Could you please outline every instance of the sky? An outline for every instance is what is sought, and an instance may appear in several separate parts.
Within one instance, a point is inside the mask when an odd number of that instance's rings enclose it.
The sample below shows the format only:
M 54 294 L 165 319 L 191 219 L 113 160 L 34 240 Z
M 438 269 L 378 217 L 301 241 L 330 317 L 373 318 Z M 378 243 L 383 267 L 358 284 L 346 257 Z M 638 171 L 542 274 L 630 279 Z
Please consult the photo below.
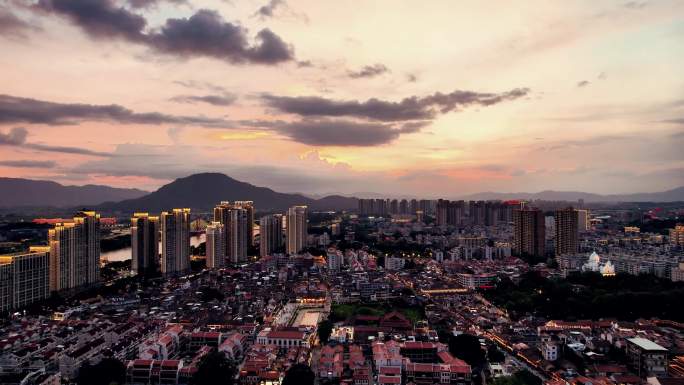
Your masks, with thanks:
M 684 184 L 684 1 L 545 1 L 261 0 L 0 0 L 0 176 L 50 180 L 72 185 L 97 184 L 153 190 L 176 178 L 200 172 L 220 172 L 240 180 L 286 192 L 300 192 L 311 195 L 375 193 L 391 196 L 454 197 L 477 192 L 535 192 L 545 190 L 581 191 L 605 194 L 664 191 Z

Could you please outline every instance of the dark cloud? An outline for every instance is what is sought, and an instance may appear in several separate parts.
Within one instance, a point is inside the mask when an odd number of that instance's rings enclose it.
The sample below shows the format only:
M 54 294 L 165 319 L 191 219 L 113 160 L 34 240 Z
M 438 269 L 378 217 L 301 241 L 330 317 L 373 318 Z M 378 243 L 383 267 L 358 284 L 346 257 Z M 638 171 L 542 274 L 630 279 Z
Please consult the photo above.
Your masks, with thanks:
M 378 63 L 373 65 L 367 65 L 363 67 L 357 71 L 348 71 L 348 76 L 354 79 L 375 77 L 383 74 L 389 72 L 389 68 L 382 64 Z
M 77 124 L 84 121 L 107 121 L 125 124 L 148 124 L 152 125 L 167 124 L 195 125 L 212 127 L 216 126 L 222 127 L 228 124 L 225 120 L 196 116 L 178 116 L 168 115 L 156 112 L 146 113 L 137 113 L 119 105 L 67 104 L 43 101 L 29 98 L 16 97 L 7 95 L 0 95 L 0 124 L 28 123 L 35 124 L 60 125 L 65 124 Z
M 221 95 L 204 95 L 200 96 L 192 95 L 179 95 L 172 98 L 170 100 L 175 102 L 182 103 L 188 103 L 192 104 L 197 103 L 205 103 L 218 106 L 227 106 L 233 104 L 237 99 L 236 95 L 228 94 L 223 94 Z
M 37 7 L 44 12 L 59 14 L 68 18 L 92 37 L 103 39 L 122 39 L 135 43 L 144 45 L 158 52 L 179 57 L 194 57 L 198 56 L 211 57 L 234 63 L 276 64 L 294 59 L 293 48 L 269 29 L 263 29 L 257 33 L 254 44 L 249 42 L 247 30 L 241 26 L 227 22 L 215 11 L 201 9 L 188 18 L 170 18 L 157 30 L 145 32 L 146 18 L 118 5 L 112 0 L 40 0 Z
M 233 63 L 241 63 L 276 64 L 294 59 L 293 48 L 282 40 L 279 36 L 268 29 L 263 29 L 256 35 L 256 44 L 250 45 L 247 39 L 247 31 L 241 26 L 225 22 L 217 12 L 208 10 L 199 10 L 192 16 L 188 18 L 168 19 L 158 32 L 149 34 L 146 40 L 149 46 L 160 52 L 184 57 L 201 56 L 213 57 Z
M 417 75 L 413 74 L 408 74 L 406 75 L 407 81 L 412 83 L 417 81 L 418 79 Z
M 663 120 L 661 121 L 665 123 L 680 124 L 684 124 L 684 118 L 677 118 L 675 119 L 671 119 Z
M 56 162 L 52 161 L 47 161 L 25 160 L 0 160 L 0 166 L 19 168 L 53 168 L 57 166 Z
M 316 146 L 372 146 L 386 144 L 396 140 L 402 134 L 415 132 L 419 129 L 414 126 L 397 128 L 392 125 L 378 123 L 358 122 L 343 120 L 305 120 L 298 122 L 283 124 L 276 127 L 276 131 L 300 143 Z
M 46 12 L 59 14 L 68 18 L 75 24 L 80 27 L 92 37 L 108 39 L 121 38 L 131 41 L 140 42 L 146 40 L 143 31 L 147 23 L 144 17 L 133 13 L 124 8 L 119 6 L 112 0 L 39 0 L 38 8 Z
M 26 140 L 28 133 L 26 129 L 17 127 L 12 129 L 7 133 L 0 132 L 0 145 L 11 145 L 15 146 L 22 145 Z
M 60 146 L 46 145 L 44 144 L 27 142 L 28 132 L 25 128 L 20 127 L 16 127 L 11 129 L 8 133 L 0 132 L 0 145 L 20 147 L 22 148 L 46 152 L 64 153 L 73 154 L 106 157 L 112 156 L 113 154 L 94 151 L 87 149 L 75 147 Z
M 577 87 L 581 88 L 589 85 L 591 83 L 588 81 L 585 80 L 581 81 L 577 83 Z
M 134 8 L 141 8 L 145 9 L 155 7 L 161 3 L 166 2 L 171 3 L 177 5 L 183 4 L 187 4 L 187 0 L 127 0 L 129 5 Z
M 20 38 L 26 37 L 26 33 L 36 29 L 36 27 L 18 17 L 7 8 L 0 5 L 0 36 Z
M 386 101 L 374 98 L 362 102 L 358 101 L 345 101 L 328 99 L 321 97 L 294 97 L 267 95 L 261 96 L 268 106 L 283 112 L 306 116 L 351 117 L 383 121 L 431 120 L 435 118 L 438 113 L 445 113 L 469 106 L 487 106 L 510 100 L 514 100 L 529 94 L 529 88 L 519 88 L 503 93 L 482 93 L 458 90 L 448 94 L 438 93 L 423 97 L 412 96 L 397 102 Z

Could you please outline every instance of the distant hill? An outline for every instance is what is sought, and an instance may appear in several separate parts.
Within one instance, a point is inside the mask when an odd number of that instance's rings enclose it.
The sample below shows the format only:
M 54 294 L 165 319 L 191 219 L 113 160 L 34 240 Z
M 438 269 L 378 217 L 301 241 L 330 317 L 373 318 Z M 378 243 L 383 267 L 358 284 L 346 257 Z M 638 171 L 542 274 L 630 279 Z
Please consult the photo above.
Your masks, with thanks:
M 460 198 L 466 200 L 503 200 L 514 199 L 535 200 L 558 201 L 575 201 L 582 199 L 586 202 L 604 203 L 613 202 L 671 202 L 684 201 L 684 186 L 663 192 L 624 194 L 617 194 L 603 195 L 590 193 L 570 191 L 554 191 L 548 190 L 535 193 L 505 193 L 485 192 L 468 195 Z
M 99 185 L 71 186 L 66 186 L 50 181 L 0 177 L 0 207 L 52 207 L 65 207 L 97 205 L 109 201 L 118 201 L 140 197 L 148 193 L 145 191 L 134 189 L 125 189 Z
M 282 211 L 294 205 L 307 205 L 313 210 L 337 210 L 357 208 L 356 199 L 337 196 L 326 197 L 319 199 L 314 199 L 298 194 L 280 193 L 265 187 L 260 187 L 244 182 L 239 181 L 220 173 L 201 173 L 178 179 L 160 188 L 156 191 L 135 199 L 130 199 L 119 202 L 102 204 L 98 209 L 103 211 L 122 212 L 144 211 L 157 212 L 174 208 L 187 207 L 198 210 L 205 211 L 211 210 L 215 205 L 221 201 L 250 200 L 254 202 L 256 209 L 267 211 L 273 210 Z

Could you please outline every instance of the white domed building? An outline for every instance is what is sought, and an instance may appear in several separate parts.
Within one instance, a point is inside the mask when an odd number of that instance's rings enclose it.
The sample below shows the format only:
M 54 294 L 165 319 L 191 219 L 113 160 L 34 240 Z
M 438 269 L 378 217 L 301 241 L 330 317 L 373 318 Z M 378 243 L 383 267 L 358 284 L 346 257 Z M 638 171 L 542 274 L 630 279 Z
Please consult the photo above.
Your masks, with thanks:
M 598 272 L 605 276 L 615 276 L 615 268 L 611 261 L 606 261 L 608 262 L 602 264 L 600 256 L 594 251 L 589 257 L 588 261 L 582 266 L 582 271 Z

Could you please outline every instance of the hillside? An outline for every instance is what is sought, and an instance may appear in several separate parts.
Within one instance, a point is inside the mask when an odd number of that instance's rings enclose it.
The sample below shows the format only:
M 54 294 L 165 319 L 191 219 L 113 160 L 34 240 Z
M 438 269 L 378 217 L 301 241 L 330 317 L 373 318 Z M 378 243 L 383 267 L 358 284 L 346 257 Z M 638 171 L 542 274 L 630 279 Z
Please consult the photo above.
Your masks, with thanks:
M 157 212 L 179 207 L 188 207 L 202 211 L 211 210 L 219 201 L 252 200 L 259 211 L 266 211 L 273 210 L 282 211 L 294 205 L 308 205 L 313 210 L 332 210 L 351 209 L 357 206 L 356 199 L 336 196 L 326 197 L 317 200 L 298 194 L 279 193 L 268 188 L 255 186 L 251 184 L 239 181 L 219 173 L 201 173 L 178 179 L 160 188 L 156 191 L 135 199 L 124 200 L 120 202 L 103 204 L 98 209 L 103 211 L 124 212 L 142 211 Z
M 0 177 L 0 207 L 65 207 L 97 205 L 106 202 L 137 198 L 146 195 L 146 191 L 135 189 L 125 189 L 99 185 L 66 186 L 50 181 Z

